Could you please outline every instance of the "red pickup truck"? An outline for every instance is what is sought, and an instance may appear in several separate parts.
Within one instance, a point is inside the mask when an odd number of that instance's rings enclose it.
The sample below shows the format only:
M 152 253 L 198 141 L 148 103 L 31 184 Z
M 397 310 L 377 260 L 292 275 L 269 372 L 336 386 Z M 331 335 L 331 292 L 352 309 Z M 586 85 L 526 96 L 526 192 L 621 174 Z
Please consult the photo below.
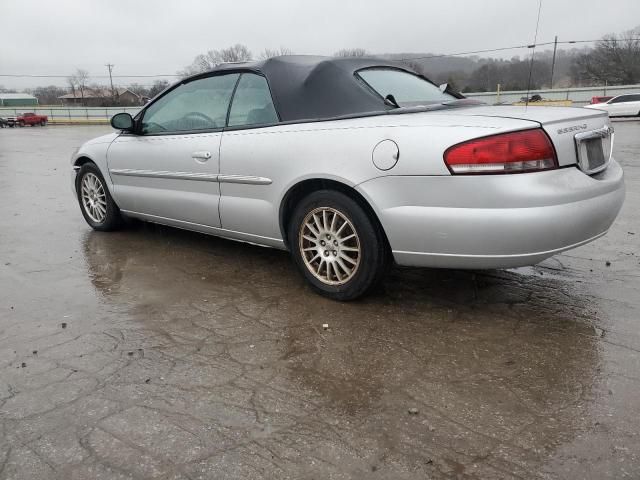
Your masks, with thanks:
M 21 127 L 28 125 L 34 126 L 36 125 L 45 126 L 48 120 L 48 116 L 44 115 L 39 115 L 32 112 L 20 113 L 17 117 L 9 117 L 6 119 L 8 126 L 13 127 L 17 125 Z

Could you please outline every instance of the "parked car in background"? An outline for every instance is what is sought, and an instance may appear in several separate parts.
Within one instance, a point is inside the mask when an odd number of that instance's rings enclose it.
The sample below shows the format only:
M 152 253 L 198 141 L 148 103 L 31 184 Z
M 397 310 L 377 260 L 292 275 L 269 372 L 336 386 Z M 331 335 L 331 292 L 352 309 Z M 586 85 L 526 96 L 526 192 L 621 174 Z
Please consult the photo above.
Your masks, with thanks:
M 544 100 L 542 96 L 538 94 L 535 94 L 530 97 L 522 97 L 520 98 L 520 102 L 529 102 L 531 103 L 536 102 L 540 102 Z
M 606 102 L 589 105 L 586 105 L 585 108 L 589 108 L 607 111 L 610 117 L 621 117 L 640 116 L 640 93 L 635 94 L 626 94 L 617 96 L 612 98 Z
M 607 102 L 609 100 L 613 98 L 613 96 L 593 96 L 591 99 L 590 104 L 595 104 Z
M 48 116 L 44 115 L 39 115 L 32 112 L 26 112 L 20 114 L 16 117 L 8 117 L 7 122 L 10 127 L 17 126 L 23 127 L 27 125 L 34 126 L 38 125 L 43 126 L 47 125 L 48 120 Z
M 565 108 L 537 108 L 488 106 L 441 91 L 434 83 L 403 65 L 378 59 L 281 56 L 258 62 L 221 65 L 210 71 L 181 80 L 148 103 L 134 118 L 121 112 L 110 120 L 116 132 L 88 141 L 71 156 L 71 184 L 85 220 L 96 231 L 114 230 L 126 216 L 289 251 L 301 273 L 315 290 L 335 300 L 350 300 L 364 294 L 382 279 L 391 261 L 404 266 L 481 269 L 504 268 L 535 264 L 557 253 L 592 241 L 608 232 L 624 201 L 623 170 L 613 158 L 610 120 L 604 112 Z

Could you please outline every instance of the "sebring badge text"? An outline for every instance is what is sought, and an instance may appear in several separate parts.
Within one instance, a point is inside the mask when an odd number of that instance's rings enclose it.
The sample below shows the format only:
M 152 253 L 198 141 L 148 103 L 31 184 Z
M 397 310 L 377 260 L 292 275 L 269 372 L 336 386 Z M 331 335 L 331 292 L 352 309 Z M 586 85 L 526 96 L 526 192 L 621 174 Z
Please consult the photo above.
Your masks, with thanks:
M 587 128 L 587 124 L 580 124 L 582 125 L 577 125 L 558 129 L 557 133 L 559 134 L 563 134 L 581 130 L 586 130 Z

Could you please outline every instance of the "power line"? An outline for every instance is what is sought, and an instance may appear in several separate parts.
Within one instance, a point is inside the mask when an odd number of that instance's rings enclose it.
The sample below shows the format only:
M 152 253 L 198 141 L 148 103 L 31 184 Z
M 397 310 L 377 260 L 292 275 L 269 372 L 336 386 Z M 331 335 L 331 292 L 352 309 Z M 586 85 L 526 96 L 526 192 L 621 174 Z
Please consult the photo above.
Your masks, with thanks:
M 115 65 L 110 63 L 109 63 L 104 66 L 107 66 L 109 72 L 109 76 L 111 89 L 111 93 L 112 97 L 116 97 L 115 96 L 113 81 L 112 74 L 112 70 Z
M 553 86 L 553 80 L 556 61 L 557 48 L 558 40 L 558 36 L 556 35 L 555 37 L 554 44 L 552 62 L 551 66 L 550 81 L 550 87 L 552 90 Z
M 397 60 L 406 60 L 406 61 L 448 57 L 457 56 L 469 55 L 483 53 L 491 53 L 501 51 L 512 50 L 526 48 L 531 48 L 534 46 L 528 45 L 516 45 L 518 46 L 503 47 L 491 49 L 480 50 L 454 53 L 433 55 L 423 56 L 419 56 L 403 58 Z
M 519 45 L 489 49 L 442 54 L 423 56 L 416 56 L 396 59 L 406 61 L 449 57 L 470 55 L 482 53 L 490 53 L 502 51 L 521 49 L 532 49 L 536 47 L 543 46 L 554 45 L 556 41 L 549 41 L 547 42 L 543 42 L 523 45 Z M 556 42 L 558 45 L 567 44 L 576 44 L 602 42 L 615 42 L 632 40 L 630 41 L 640 41 L 640 37 L 636 38 L 616 39 L 575 40 L 561 41 Z
M 527 87 L 527 93 L 525 107 L 527 107 L 529 103 L 529 92 L 530 94 L 532 76 L 534 61 L 535 52 L 535 48 L 537 41 L 538 32 L 542 5 L 542 0 L 539 0 L 536 25 L 533 44 L 534 46 L 532 50 L 529 71 Z

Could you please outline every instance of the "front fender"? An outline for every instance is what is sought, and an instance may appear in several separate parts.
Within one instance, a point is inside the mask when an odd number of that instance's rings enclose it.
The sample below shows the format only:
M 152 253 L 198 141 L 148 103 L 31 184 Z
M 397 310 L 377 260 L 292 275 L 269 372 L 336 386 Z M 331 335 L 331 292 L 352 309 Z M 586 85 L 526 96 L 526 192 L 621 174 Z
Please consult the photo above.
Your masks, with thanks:
M 84 164 L 88 162 L 94 163 L 99 169 L 111 194 L 115 199 L 112 179 L 109 173 L 107 161 L 107 153 L 111 144 L 119 135 L 114 133 L 102 136 L 84 143 L 74 151 L 71 157 L 71 173 L 72 191 L 77 198 L 77 193 L 75 185 L 77 173 Z

